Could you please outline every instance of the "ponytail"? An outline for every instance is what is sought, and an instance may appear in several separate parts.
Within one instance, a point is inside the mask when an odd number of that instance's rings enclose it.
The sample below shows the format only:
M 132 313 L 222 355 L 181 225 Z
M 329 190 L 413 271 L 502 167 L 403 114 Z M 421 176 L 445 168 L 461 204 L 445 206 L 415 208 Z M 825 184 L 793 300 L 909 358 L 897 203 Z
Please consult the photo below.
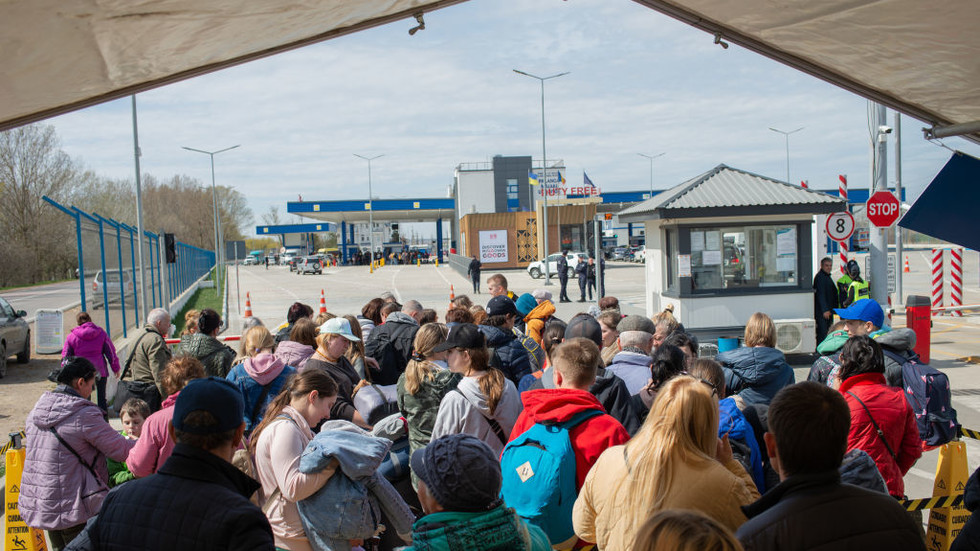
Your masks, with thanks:
M 506 383 L 506 378 L 501 370 L 494 368 L 489 368 L 486 372 L 478 381 L 481 392 L 486 396 L 490 413 L 494 415 L 497 406 L 502 398 Z

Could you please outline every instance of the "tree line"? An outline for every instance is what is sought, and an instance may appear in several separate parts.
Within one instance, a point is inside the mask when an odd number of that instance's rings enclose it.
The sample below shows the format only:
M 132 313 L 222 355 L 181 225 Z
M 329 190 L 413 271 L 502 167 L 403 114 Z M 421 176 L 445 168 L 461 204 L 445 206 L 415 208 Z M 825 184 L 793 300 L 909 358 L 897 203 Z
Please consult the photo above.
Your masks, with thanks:
M 113 179 L 101 176 L 64 152 L 54 127 L 38 123 L 0 133 L 0 288 L 73 277 L 77 262 L 74 220 L 41 199 L 45 196 L 64 204 L 136 227 L 136 208 L 135 185 L 132 179 Z M 213 201 L 210 186 L 183 174 L 162 178 L 146 173 L 141 179 L 144 228 L 149 231 L 174 233 L 179 241 L 208 250 L 214 249 Z M 253 217 L 244 195 L 231 187 L 217 186 L 217 203 L 224 240 L 241 240 Z

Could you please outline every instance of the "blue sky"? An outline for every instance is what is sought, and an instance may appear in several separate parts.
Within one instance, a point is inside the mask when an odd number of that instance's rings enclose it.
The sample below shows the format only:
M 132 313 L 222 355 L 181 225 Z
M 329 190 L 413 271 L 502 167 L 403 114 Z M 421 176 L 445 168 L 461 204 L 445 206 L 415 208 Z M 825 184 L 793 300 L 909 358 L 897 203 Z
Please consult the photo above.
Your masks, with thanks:
M 515 68 L 543 76 L 565 71 L 571 73 L 546 84 L 548 157 L 564 159 L 568 184 L 581 184 L 583 169 L 602 190 L 632 190 L 649 188 L 649 161 L 636 153 L 667 154 L 655 161 L 654 188 L 668 188 L 721 163 L 780 179 L 786 178 L 785 139 L 767 128 L 806 129 L 790 137 L 791 177 L 795 184 L 806 178 L 814 188 L 836 188 L 838 174 L 847 174 L 851 187 L 868 188 L 870 160 L 866 100 L 733 45 L 727 50 L 713 44 L 713 37 L 628 0 L 475 0 L 425 15 L 426 29 L 409 37 L 414 20 L 406 20 L 143 93 L 138 96 L 142 170 L 163 178 L 182 173 L 210 184 L 208 157 L 182 150 L 181 145 L 213 151 L 240 143 L 242 148 L 216 156 L 217 183 L 234 186 L 246 196 L 258 222 L 271 204 L 285 211 L 285 201 L 366 198 L 366 163 L 352 155 L 386 155 L 372 164 L 376 197 L 445 197 L 457 163 L 487 161 L 495 154 L 541 156 L 540 88 L 537 81 L 512 73 Z M 130 100 L 126 98 L 52 119 L 67 152 L 97 173 L 114 178 L 133 177 Z M 948 159 L 950 151 L 922 139 L 921 122 L 903 116 L 903 181 L 914 199 Z M 978 156 L 980 147 L 957 138 L 945 144 Z M 889 183 L 895 179 L 891 145 L 888 163 Z

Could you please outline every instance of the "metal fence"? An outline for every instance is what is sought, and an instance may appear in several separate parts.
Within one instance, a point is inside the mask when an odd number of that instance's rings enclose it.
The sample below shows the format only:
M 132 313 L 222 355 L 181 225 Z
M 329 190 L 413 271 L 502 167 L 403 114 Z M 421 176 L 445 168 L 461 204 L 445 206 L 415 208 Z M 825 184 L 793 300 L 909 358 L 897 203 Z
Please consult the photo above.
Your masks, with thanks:
M 214 252 L 176 242 L 176 263 L 166 263 L 163 236 L 146 230 L 141 237 L 137 229 L 126 224 L 72 207 L 67 207 L 45 196 L 45 201 L 71 218 L 75 225 L 78 265 L 76 275 L 79 279 L 80 310 L 89 312 L 94 322 L 104 321 L 103 328 L 114 338 L 121 336 L 125 338 L 130 329 L 141 326 L 145 321 L 140 317 L 142 296 L 139 263 L 139 241 L 143 243 L 146 300 L 145 311 L 159 307 L 169 310 L 172 303 L 215 266 Z M 102 310 L 102 321 L 98 316 L 97 310 Z

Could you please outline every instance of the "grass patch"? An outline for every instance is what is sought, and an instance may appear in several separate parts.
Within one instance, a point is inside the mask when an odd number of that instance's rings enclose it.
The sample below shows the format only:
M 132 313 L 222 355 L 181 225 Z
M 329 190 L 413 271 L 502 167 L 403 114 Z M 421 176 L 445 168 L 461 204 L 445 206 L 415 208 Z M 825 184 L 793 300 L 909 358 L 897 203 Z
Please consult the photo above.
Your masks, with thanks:
M 200 310 L 207 308 L 213 309 L 224 317 L 223 308 L 224 277 L 226 270 L 222 269 L 218 287 L 204 288 L 198 288 L 181 310 L 173 321 L 176 328 L 175 335 L 179 335 L 183 331 L 185 324 L 185 313 L 193 309 Z

